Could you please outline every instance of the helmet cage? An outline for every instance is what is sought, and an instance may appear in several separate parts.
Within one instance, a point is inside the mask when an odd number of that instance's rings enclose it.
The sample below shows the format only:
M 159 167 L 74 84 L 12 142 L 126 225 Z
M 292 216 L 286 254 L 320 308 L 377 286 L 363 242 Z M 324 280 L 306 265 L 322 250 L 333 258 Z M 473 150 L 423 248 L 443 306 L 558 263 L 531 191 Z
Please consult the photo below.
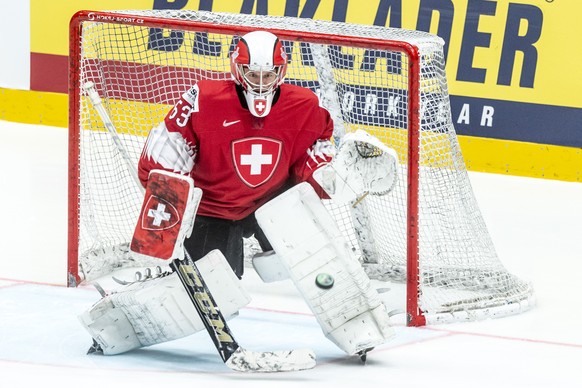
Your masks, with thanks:
M 239 63 L 236 67 L 240 83 L 246 91 L 258 95 L 262 95 L 274 93 L 276 88 L 282 83 L 282 66 L 265 67 L 244 65 Z
M 241 37 L 231 55 L 231 73 L 235 82 L 242 87 L 244 96 L 251 114 L 258 117 L 265 117 L 270 111 L 273 99 L 279 86 L 284 82 L 287 66 L 287 57 L 282 44 L 275 35 L 265 31 L 255 31 Z

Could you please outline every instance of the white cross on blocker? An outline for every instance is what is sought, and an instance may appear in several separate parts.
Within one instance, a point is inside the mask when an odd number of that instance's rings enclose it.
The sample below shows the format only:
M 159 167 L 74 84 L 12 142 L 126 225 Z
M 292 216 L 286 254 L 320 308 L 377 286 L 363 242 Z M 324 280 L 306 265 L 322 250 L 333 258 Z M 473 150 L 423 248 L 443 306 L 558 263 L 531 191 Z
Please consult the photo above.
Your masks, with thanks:
M 253 175 L 261 175 L 262 165 L 268 165 L 272 164 L 272 155 L 262 153 L 262 144 L 252 144 L 251 147 L 251 154 L 241 155 L 240 165 L 251 165 L 250 174 Z
M 157 209 L 149 209 L 148 212 L 148 217 L 150 217 L 154 218 L 153 222 L 152 222 L 154 226 L 160 226 L 162 221 L 169 221 L 170 219 L 171 214 L 166 212 L 165 211 L 166 205 L 161 203 L 159 203 Z

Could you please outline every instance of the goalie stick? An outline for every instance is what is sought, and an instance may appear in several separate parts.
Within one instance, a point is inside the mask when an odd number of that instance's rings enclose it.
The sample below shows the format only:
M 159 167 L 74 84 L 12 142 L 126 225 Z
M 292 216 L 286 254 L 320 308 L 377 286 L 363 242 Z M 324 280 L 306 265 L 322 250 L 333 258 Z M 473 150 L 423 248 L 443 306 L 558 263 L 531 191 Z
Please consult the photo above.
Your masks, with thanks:
M 186 249 L 184 249 L 185 260 L 174 259 L 170 266 L 178 275 L 215 346 L 225 364 L 233 370 L 244 372 L 269 372 L 296 371 L 314 368 L 316 364 L 314 351 L 307 349 L 296 349 L 281 351 L 259 352 L 243 349 L 234 339 L 224 317 L 221 312 L 195 264 Z M 123 145 L 109 114 L 103 106 L 101 98 L 96 91 L 93 82 L 87 82 L 83 86 L 92 104 L 111 136 L 116 147 L 121 154 L 126 164 L 128 171 L 135 181 L 138 187 L 143 191 L 136 169 Z
M 283 351 L 257 352 L 244 349 L 235 340 L 222 314 L 196 266 L 185 249 L 186 260 L 174 259 L 170 266 L 178 275 L 193 303 L 225 364 L 234 370 L 248 372 L 265 372 L 294 371 L 314 368 L 315 364 L 315 354 L 309 349 L 299 349 Z

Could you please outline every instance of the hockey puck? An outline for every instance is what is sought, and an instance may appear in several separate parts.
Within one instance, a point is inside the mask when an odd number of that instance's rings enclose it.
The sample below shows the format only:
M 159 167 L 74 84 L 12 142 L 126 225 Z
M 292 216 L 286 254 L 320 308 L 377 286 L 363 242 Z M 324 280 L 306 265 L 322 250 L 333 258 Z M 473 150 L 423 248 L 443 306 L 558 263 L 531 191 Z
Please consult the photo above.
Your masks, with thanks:
M 324 273 L 319 273 L 316 277 L 315 282 L 316 286 L 323 289 L 327 289 L 331 288 L 334 284 L 334 279 L 330 274 Z

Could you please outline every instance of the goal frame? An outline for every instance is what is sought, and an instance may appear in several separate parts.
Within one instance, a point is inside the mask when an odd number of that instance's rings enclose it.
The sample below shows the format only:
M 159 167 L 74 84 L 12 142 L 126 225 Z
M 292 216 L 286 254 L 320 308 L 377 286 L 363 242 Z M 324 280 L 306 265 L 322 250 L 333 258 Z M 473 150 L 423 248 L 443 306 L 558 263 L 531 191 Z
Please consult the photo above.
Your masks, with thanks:
M 426 324 L 426 320 L 419 306 L 419 227 L 418 223 L 419 205 L 419 147 L 420 125 L 420 60 L 418 47 L 407 42 L 364 37 L 342 36 L 321 33 L 268 28 L 282 40 L 296 40 L 299 34 L 305 42 L 320 44 L 345 45 L 346 40 L 350 42 L 350 46 L 367 49 L 398 51 L 407 56 L 409 101 L 407 116 L 408 120 L 408 149 L 406 235 L 406 264 L 407 268 L 406 283 L 407 326 L 422 326 Z M 81 281 L 78 271 L 78 249 L 80 221 L 79 203 L 80 191 L 80 119 L 79 113 L 81 90 L 80 79 L 81 45 L 83 22 L 103 22 L 115 24 L 134 25 L 155 28 L 173 28 L 194 32 L 217 33 L 239 35 L 256 30 L 256 27 L 240 26 L 230 27 L 207 22 L 180 20 L 159 19 L 154 17 L 129 15 L 118 13 L 85 10 L 77 12 L 72 18 L 69 27 L 69 122 L 68 148 L 69 152 L 68 175 L 68 243 L 67 286 L 76 287 Z

